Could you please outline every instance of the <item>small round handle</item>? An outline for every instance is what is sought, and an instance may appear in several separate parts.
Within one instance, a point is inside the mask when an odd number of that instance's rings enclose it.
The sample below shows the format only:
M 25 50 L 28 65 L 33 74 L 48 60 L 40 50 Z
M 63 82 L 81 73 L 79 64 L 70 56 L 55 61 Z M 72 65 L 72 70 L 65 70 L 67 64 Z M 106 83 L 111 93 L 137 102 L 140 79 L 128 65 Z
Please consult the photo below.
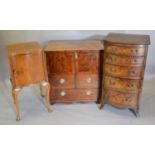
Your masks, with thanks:
M 92 81 L 91 77 L 90 79 L 89 77 L 86 81 L 87 83 L 91 83 Z
M 65 96 L 66 94 L 65 90 L 64 92 L 63 90 L 60 94 L 61 96 Z
M 59 80 L 60 84 L 64 84 L 65 83 L 65 79 L 62 78 Z
M 92 93 L 91 91 L 86 91 L 86 95 L 90 96 Z

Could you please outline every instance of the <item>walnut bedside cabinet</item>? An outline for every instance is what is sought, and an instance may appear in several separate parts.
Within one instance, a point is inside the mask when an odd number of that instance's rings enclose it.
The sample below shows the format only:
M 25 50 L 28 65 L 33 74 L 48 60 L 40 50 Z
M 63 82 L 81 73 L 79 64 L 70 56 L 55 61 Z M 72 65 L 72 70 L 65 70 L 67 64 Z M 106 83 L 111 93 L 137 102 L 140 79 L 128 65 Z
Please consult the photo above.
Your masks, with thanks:
M 12 85 L 12 94 L 16 108 L 16 119 L 17 121 L 20 120 L 19 104 L 18 99 L 18 95 L 21 90 L 21 88 L 25 86 L 29 86 L 33 84 L 40 84 L 40 92 L 43 97 L 42 86 L 46 86 L 46 94 L 47 108 L 49 112 L 51 111 L 49 102 L 49 98 L 50 86 L 47 79 L 46 74 L 46 67 L 44 61 L 44 54 L 42 50 L 42 49 L 37 42 L 28 42 L 26 43 L 20 43 L 16 44 L 8 45 L 8 53 L 10 65 L 10 74 L 11 78 L 10 78 Z
M 115 107 L 120 108 L 126 108 L 130 109 L 137 117 L 137 115 L 139 111 L 139 101 L 143 83 L 144 73 L 146 61 L 147 56 L 148 46 L 150 43 L 150 38 L 148 35 L 116 34 L 112 33 L 108 35 L 104 41 L 104 45 L 105 49 L 104 54 L 103 74 L 102 83 L 102 96 L 100 102 L 100 108 L 102 108 L 105 103 L 108 103 Z

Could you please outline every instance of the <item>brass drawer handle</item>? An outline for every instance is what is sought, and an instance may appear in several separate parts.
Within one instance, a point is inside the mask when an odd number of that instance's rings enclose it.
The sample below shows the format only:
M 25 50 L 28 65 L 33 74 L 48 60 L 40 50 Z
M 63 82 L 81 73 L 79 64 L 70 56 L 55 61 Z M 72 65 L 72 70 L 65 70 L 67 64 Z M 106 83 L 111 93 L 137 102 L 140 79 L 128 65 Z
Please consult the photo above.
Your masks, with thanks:
M 65 83 L 65 79 L 61 78 L 59 81 L 60 84 L 64 84 Z
M 75 60 L 79 59 L 78 58 L 78 54 L 79 53 L 75 52 Z
M 86 91 L 86 95 L 89 96 L 93 93 L 90 91 Z
M 16 70 L 11 71 L 14 73 L 12 74 L 17 74 L 19 72 Z
M 89 77 L 86 81 L 87 83 L 91 83 L 92 81 L 91 77 L 90 79 Z
M 66 95 L 66 92 L 64 91 L 63 90 L 60 94 L 62 97 Z
M 112 47 L 112 51 L 114 52 L 118 49 L 116 47 Z
M 111 68 L 111 72 L 116 72 L 116 68 Z

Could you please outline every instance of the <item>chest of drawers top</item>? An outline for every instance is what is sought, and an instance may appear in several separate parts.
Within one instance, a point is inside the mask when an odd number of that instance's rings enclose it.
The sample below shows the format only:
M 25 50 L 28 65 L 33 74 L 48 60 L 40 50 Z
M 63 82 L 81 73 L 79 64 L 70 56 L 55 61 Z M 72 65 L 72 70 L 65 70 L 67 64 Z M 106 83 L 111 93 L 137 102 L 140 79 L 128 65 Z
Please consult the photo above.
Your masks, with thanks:
M 116 44 L 114 43 L 118 44 L 122 44 L 137 45 L 149 45 L 150 43 L 150 36 L 148 35 L 144 35 L 128 34 L 112 33 L 110 33 L 105 39 L 104 41 L 106 42 Z
M 37 52 L 42 50 L 41 46 L 36 42 L 25 42 L 27 43 L 22 43 L 12 44 L 7 46 L 8 52 L 10 56 L 21 54 L 24 54 L 33 52 Z
M 44 51 L 48 52 L 55 51 L 87 51 L 91 50 L 91 51 L 95 50 L 93 51 L 98 50 L 102 50 L 104 49 L 103 42 L 99 40 L 60 40 L 58 41 L 49 41 L 47 45 L 44 50 Z

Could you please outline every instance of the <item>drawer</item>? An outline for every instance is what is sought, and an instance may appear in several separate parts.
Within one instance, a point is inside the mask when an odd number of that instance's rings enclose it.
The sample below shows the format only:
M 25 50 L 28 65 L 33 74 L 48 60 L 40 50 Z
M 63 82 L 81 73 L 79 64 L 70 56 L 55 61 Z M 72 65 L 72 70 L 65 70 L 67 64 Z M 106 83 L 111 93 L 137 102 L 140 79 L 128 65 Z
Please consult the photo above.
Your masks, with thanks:
M 91 101 L 89 102 L 97 101 L 97 89 L 55 89 L 53 88 L 51 92 L 51 102 L 86 102 Z
M 103 101 L 107 102 L 113 106 L 119 108 L 132 108 L 137 107 L 138 95 L 139 94 L 133 93 L 126 93 L 119 91 L 110 90 L 106 90 L 105 93 L 105 98 L 104 98 L 105 100 Z
M 145 57 L 136 57 L 130 56 L 132 57 L 122 56 L 114 55 L 110 54 L 106 54 L 104 62 L 106 63 L 118 65 L 123 66 L 144 66 L 145 62 Z
M 76 88 L 97 88 L 98 87 L 98 83 L 99 79 L 97 78 L 100 78 L 96 75 L 77 75 L 76 78 Z
M 136 47 L 138 48 L 134 47 L 130 47 L 120 46 L 116 46 L 110 45 L 112 46 L 107 46 L 105 50 L 106 53 L 109 53 L 119 55 L 134 56 L 145 56 L 145 51 L 146 49 L 142 47 Z
M 104 64 L 104 73 L 108 75 L 110 75 L 116 77 L 134 79 L 139 79 L 143 78 L 144 70 L 144 68 L 142 67 L 125 67 L 112 65 L 108 64 Z
M 103 84 L 104 82 L 104 87 L 107 88 L 117 89 L 129 91 L 137 91 L 141 90 L 142 84 L 142 80 L 132 80 L 117 78 L 112 77 L 108 76 L 106 76 L 105 75 L 104 80 Z
M 75 83 L 74 79 L 75 77 L 70 75 L 70 76 L 63 75 L 65 76 L 61 75 L 57 75 L 55 76 L 51 76 L 49 79 L 49 81 L 52 87 L 57 88 L 75 88 Z

